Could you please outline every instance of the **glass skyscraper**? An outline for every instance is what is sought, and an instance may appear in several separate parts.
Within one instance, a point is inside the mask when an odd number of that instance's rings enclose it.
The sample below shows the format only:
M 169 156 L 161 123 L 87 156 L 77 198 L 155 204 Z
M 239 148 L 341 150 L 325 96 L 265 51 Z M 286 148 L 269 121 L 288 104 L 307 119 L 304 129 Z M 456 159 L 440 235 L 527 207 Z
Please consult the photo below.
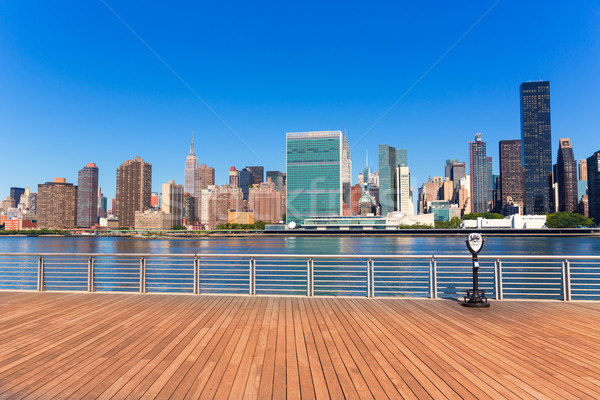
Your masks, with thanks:
M 340 216 L 342 212 L 342 192 L 341 169 L 342 131 L 321 131 L 317 132 L 286 133 L 286 155 L 287 205 L 286 218 L 288 223 L 293 221 L 301 226 L 305 219 L 311 217 L 323 217 Z
M 396 179 L 397 155 L 396 149 L 386 144 L 381 144 L 379 147 L 379 200 L 381 207 L 381 215 L 385 216 L 389 213 L 395 211 L 395 193 L 394 188 Z
M 548 81 L 522 83 L 520 87 L 521 127 L 522 159 L 524 170 L 524 210 L 526 214 L 532 214 L 541 215 L 550 212 L 550 198 L 552 167 L 551 140 L 550 99 Z

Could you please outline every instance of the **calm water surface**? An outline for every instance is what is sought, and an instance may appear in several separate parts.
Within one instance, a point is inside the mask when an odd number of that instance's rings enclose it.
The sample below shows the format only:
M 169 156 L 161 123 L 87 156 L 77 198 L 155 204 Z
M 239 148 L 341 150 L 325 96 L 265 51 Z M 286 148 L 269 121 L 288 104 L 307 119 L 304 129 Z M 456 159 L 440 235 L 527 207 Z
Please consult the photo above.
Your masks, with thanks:
M 469 254 L 466 248 L 464 238 L 460 237 L 289 237 L 214 238 L 193 239 L 154 239 L 90 237 L 0 237 L 0 252 L 42 253 L 46 252 L 123 253 L 246 253 L 267 254 L 271 253 L 288 254 L 458 254 Z M 600 237 L 488 237 L 481 254 L 498 255 L 600 255 Z

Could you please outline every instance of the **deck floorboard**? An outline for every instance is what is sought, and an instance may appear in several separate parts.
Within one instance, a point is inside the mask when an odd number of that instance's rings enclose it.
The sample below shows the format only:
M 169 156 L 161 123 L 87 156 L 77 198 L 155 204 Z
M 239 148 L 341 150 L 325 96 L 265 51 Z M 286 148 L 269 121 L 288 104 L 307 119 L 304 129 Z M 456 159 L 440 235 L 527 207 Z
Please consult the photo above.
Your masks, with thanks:
M 451 399 L 544 399 L 566 398 L 595 399 L 600 391 L 600 302 L 525 301 L 505 300 L 493 303 L 490 309 L 467 309 L 450 300 L 221 296 L 36 292 L 5 292 L 0 292 L 0 399 L 146 398 L 151 399 L 291 399 L 364 398 Z

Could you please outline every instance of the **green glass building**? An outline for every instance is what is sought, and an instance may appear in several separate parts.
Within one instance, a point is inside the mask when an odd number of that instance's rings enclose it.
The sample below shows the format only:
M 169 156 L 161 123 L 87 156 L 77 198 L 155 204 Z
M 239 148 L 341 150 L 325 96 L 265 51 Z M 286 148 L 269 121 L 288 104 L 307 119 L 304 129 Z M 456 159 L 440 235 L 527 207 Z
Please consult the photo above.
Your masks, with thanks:
M 287 185 L 286 200 L 286 215 L 287 223 L 294 222 L 299 225 L 303 225 L 305 219 L 316 217 L 330 217 L 342 215 L 341 149 L 342 143 L 342 131 L 320 131 L 314 132 L 286 133 L 286 181 Z

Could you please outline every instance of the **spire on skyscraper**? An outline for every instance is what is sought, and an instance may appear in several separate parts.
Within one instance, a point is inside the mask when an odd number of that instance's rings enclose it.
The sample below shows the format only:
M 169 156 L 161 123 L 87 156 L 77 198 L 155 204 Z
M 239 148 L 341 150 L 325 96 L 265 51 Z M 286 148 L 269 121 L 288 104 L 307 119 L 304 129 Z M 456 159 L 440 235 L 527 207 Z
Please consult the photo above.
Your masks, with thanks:
M 193 134 L 193 129 L 192 131 L 191 145 L 190 148 L 190 154 L 195 155 L 194 151 Z
M 24 194 L 27 196 L 31 195 L 30 194 L 30 192 L 27 184 L 26 187 Z

